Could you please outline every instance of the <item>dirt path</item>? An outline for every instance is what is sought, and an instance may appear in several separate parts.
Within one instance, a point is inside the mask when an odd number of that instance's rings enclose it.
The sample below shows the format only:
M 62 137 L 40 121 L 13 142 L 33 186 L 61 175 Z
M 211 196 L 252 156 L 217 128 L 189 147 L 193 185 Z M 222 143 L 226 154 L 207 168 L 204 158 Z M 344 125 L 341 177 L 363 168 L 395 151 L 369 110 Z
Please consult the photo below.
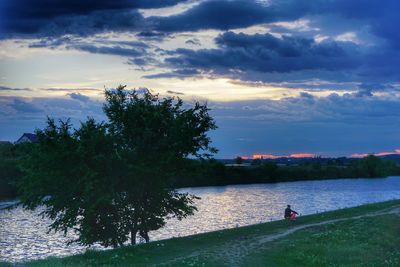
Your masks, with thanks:
M 213 246 L 209 248 L 198 251 L 182 257 L 178 257 L 161 265 L 154 265 L 157 266 L 162 266 L 184 261 L 195 261 L 199 256 L 204 257 L 212 258 L 214 261 L 224 263 L 228 266 L 237 267 L 239 266 L 243 258 L 253 252 L 266 243 L 274 241 L 283 238 L 300 230 L 312 227 L 350 220 L 389 214 L 394 214 L 400 216 L 400 207 L 396 207 L 376 212 L 372 212 L 361 215 L 351 217 L 327 220 L 316 223 L 305 224 L 292 227 L 284 231 L 272 234 L 258 236 L 256 237 L 243 238 L 227 242 L 222 246 Z

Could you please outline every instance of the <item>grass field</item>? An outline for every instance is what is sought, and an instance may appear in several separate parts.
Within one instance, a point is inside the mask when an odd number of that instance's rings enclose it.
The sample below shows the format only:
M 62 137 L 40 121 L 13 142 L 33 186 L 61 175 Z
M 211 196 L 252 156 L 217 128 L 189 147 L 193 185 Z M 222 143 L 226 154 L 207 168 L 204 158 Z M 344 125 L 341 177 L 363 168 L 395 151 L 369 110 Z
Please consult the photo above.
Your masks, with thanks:
M 43 260 L 19 264 L 18 266 L 250 266 L 382 266 L 400 266 L 400 200 L 396 200 L 318 214 L 314 215 L 299 217 L 297 222 L 278 221 L 256 225 L 161 241 L 131 247 L 127 247 L 106 251 L 89 251 L 81 255 L 62 258 L 50 258 Z

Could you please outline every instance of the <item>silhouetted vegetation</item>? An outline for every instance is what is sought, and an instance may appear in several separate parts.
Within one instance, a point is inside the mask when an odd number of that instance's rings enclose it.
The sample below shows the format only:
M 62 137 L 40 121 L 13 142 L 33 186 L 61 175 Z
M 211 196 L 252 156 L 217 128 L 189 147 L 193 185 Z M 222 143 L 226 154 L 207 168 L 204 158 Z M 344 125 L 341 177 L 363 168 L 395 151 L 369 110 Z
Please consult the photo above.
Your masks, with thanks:
M 400 164 L 393 160 L 389 160 L 374 156 L 370 156 L 360 159 L 345 158 L 325 159 L 307 159 L 295 164 L 280 164 L 276 162 L 257 159 L 251 161 L 247 163 L 249 165 L 237 166 L 227 165 L 222 161 L 213 159 L 209 160 L 204 160 L 184 159 L 184 163 L 181 164 L 181 172 L 173 177 L 173 187 L 177 188 L 182 187 L 208 186 L 219 185 L 259 183 L 269 183 L 289 181 L 330 179 L 351 178 L 373 178 L 384 177 L 392 175 L 400 175 Z M 16 183 L 20 178 L 22 173 L 18 167 L 19 159 L 25 154 L 27 154 L 29 145 L 24 145 L 0 144 L 0 164 L 2 171 L 0 174 L 0 198 L 13 198 L 17 197 Z M 231 162 L 236 164 L 237 160 L 236 158 Z
M 0 199 L 9 199 L 14 198 L 18 195 L 17 188 L 17 182 L 21 179 L 22 175 L 22 171 L 19 167 L 19 163 L 21 160 L 21 158 L 28 155 L 32 144 L 26 144 L 14 145 L 8 142 L 2 142 L 0 145 Z
M 330 179 L 351 178 L 372 178 L 385 177 L 391 175 L 400 175 L 400 167 L 396 162 L 389 160 L 385 160 L 375 156 L 371 155 L 361 159 L 350 159 L 342 158 L 322 160 L 314 159 L 305 160 L 301 163 L 284 165 L 271 161 L 265 161 L 258 159 L 254 160 L 251 165 L 237 166 L 231 164 L 225 165 L 223 162 L 215 160 L 191 161 L 186 164 L 193 171 L 177 178 L 175 183 L 176 187 L 200 186 L 221 185 L 238 184 L 261 183 L 269 183 L 289 181 Z M 235 158 L 232 162 L 236 162 Z
M 166 98 L 161 99 L 149 92 L 139 94 L 134 91 L 127 91 L 121 86 L 114 90 L 105 90 L 106 102 L 103 109 L 108 119 L 107 123 L 99 123 L 90 118 L 74 130 L 67 120 L 57 123 L 52 119 L 48 119 L 46 129 L 36 131 L 39 142 L 26 157 L 22 158 L 21 165 L 23 175 L 18 183 L 21 203 L 27 208 L 33 209 L 39 206 L 45 206 L 43 214 L 53 220 L 50 229 L 65 232 L 72 230 L 77 234 L 76 242 L 86 245 L 98 243 L 104 246 L 118 247 L 129 241 L 135 245 L 137 233 L 149 242 L 148 232 L 163 227 L 167 217 L 181 219 L 193 214 L 196 208 L 192 203 L 196 196 L 178 192 L 174 188 L 171 180 L 181 172 L 181 167 L 189 156 L 195 158 L 206 158 L 216 151 L 211 146 L 207 131 L 217 128 L 209 115 L 207 106 L 196 102 L 192 108 L 184 108 L 181 99 Z

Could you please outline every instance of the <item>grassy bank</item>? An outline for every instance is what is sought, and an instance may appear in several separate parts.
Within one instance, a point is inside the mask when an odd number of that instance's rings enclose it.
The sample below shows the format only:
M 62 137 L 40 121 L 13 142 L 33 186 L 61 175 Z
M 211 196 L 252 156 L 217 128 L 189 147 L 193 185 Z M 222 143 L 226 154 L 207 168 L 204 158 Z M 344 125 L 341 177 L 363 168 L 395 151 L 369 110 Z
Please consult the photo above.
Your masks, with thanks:
M 400 266 L 400 250 L 398 246 L 400 239 L 400 217 L 396 214 L 400 206 L 400 200 L 371 204 L 353 208 L 300 217 L 297 222 L 279 221 L 245 227 L 150 243 L 131 247 L 126 247 L 103 252 L 89 251 L 84 254 L 62 258 L 51 258 L 44 260 L 24 263 L 23 266 Z

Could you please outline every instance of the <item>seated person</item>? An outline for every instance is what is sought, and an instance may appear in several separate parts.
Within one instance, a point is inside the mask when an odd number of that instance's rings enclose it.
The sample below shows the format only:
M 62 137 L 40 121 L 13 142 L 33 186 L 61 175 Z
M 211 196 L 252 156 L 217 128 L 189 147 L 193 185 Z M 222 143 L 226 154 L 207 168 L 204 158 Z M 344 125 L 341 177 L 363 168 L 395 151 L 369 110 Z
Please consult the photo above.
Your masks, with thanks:
M 296 215 L 298 215 L 298 213 L 296 211 L 292 210 L 290 205 L 287 205 L 287 208 L 285 209 L 284 218 L 288 220 L 294 220 L 296 219 Z

